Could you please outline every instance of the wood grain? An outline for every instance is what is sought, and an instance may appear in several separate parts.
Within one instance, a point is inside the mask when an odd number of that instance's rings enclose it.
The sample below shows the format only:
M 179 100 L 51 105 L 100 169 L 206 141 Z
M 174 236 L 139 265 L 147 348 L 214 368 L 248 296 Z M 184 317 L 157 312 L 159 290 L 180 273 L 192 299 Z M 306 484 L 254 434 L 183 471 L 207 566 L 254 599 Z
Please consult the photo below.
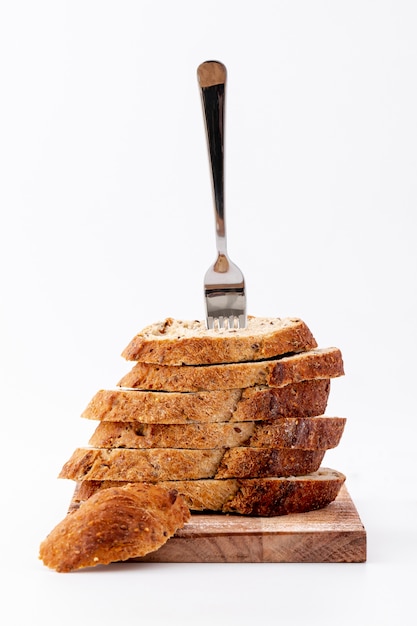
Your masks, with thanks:
M 227 71 L 225 66 L 221 63 L 217 61 L 208 61 L 203 63 L 198 67 L 197 71 L 197 75 L 200 87 L 205 88 L 213 86 L 219 84 L 224 84 L 226 81 Z
M 339 562 L 354 563 L 366 561 L 366 532 L 355 507 L 345 486 L 343 486 L 336 500 L 324 509 L 307 513 L 267 518 L 261 518 L 227 515 L 217 515 L 193 514 L 190 522 L 157 551 L 131 561 L 140 562 L 217 563 L 221 562 L 240 563 L 276 563 Z

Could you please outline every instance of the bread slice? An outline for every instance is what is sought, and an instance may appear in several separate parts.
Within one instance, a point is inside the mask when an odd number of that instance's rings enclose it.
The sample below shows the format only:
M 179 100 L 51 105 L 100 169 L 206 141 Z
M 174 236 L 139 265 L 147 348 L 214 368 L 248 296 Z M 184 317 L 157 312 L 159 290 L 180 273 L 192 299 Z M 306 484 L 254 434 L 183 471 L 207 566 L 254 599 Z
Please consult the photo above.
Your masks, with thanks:
M 68 572 L 83 568 L 143 556 L 159 548 L 180 528 L 190 519 L 190 512 L 182 497 L 174 490 L 142 483 L 113 487 L 97 492 L 76 510 L 66 516 L 51 532 L 40 546 L 40 557 L 45 565 L 59 572 Z
M 280 449 L 240 447 L 228 449 L 205 449 L 201 450 L 164 448 L 142 449 L 108 449 L 87 447 L 76 449 L 70 459 L 64 465 L 58 477 L 76 480 L 110 480 L 159 482 L 165 480 L 192 480 L 204 478 L 235 478 L 300 475 L 316 471 L 319 467 L 325 454 L 325 450 Z
M 279 387 L 304 380 L 340 377 L 344 373 L 342 355 L 338 348 L 331 347 L 326 349 L 316 349 L 286 357 L 271 360 L 213 365 L 179 366 L 138 363 L 117 383 L 121 387 L 149 390 L 189 392 L 204 390 L 235 389 L 251 387 L 262 385 L 272 387 Z
M 301 513 L 325 507 L 336 498 L 346 478 L 341 472 L 327 468 L 319 468 L 317 471 L 303 476 L 294 477 L 237 479 L 229 479 L 219 480 L 213 479 L 173 481 L 161 481 L 160 486 L 178 491 L 184 497 L 188 507 L 193 511 L 209 511 L 225 513 L 235 513 L 256 516 L 267 516 L 284 515 L 290 513 Z M 72 511 L 96 492 L 123 483 L 108 481 L 95 481 L 85 480 L 77 484 L 70 506 Z
M 92 398 L 81 417 L 95 420 L 124 422 L 133 422 L 153 424 L 178 424 L 251 421 L 256 420 L 267 420 L 282 416 L 316 416 L 324 414 L 327 405 L 330 389 L 330 379 L 314 379 L 291 384 L 278 388 L 258 387 L 243 389 L 204 391 L 187 393 L 134 390 L 101 390 Z
M 204 321 L 185 321 L 168 318 L 145 328 L 135 336 L 122 353 L 126 360 L 171 365 L 192 365 L 237 362 L 263 359 L 285 354 L 304 351 L 317 347 L 317 343 L 309 329 L 303 321 L 297 318 L 272 318 L 248 316 L 247 328 L 222 332 L 207 329 Z
M 322 450 L 336 447 L 339 443 L 345 426 L 346 418 L 320 416 L 309 418 L 283 418 L 262 422 L 213 423 L 203 424 L 143 424 L 136 422 L 100 422 L 89 441 L 90 446 L 101 448 L 131 448 L 144 449 L 153 448 L 202 449 L 227 448 L 243 446 L 251 446 L 255 448 L 284 448 Z

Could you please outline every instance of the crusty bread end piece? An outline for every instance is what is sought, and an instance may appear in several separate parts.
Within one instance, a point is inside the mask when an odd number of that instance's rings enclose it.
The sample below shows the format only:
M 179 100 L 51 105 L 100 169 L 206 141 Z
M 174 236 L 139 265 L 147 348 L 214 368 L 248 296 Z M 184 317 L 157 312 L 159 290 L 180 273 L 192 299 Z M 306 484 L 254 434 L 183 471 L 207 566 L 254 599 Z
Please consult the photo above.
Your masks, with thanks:
M 317 347 L 317 343 L 310 330 L 302 320 L 297 318 L 275 318 L 248 316 L 246 328 L 233 330 L 222 333 L 212 329 L 207 329 L 204 321 L 186 321 L 169 318 L 146 327 L 132 339 L 121 355 L 127 360 L 170 365 L 191 365 L 239 362 L 264 359 L 290 353 L 305 351 Z
M 46 566 L 59 572 L 70 572 L 77 569 L 111 563 L 145 555 L 159 548 L 180 528 L 190 519 L 190 513 L 183 498 L 175 490 L 144 483 L 136 483 L 99 491 L 81 505 L 79 509 L 68 514 L 51 532 L 40 546 L 40 558 Z

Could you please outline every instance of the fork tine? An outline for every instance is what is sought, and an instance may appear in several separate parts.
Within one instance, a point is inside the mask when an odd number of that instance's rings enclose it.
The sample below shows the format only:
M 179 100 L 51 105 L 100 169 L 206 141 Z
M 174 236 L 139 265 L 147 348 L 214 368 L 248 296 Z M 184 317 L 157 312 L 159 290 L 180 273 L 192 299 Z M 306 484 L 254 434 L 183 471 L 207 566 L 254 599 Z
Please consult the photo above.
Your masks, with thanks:
M 217 317 L 213 316 L 209 316 L 207 321 L 209 329 L 222 330 L 238 330 L 245 327 L 246 323 L 245 316 L 242 314 L 238 315 L 230 315 L 228 316 L 220 315 Z
M 237 276 L 231 278 L 226 274 L 219 275 L 219 280 L 224 281 L 229 278 L 233 281 L 228 289 L 225 284 L 219 285 L 217 289 L 212 289 L 214 279 L 212 270 L 208 272 L 209 276 L 209 283 L 205 282 L 205 299 L 207 318 L 207 327 L 219 330 L 234 330 L 246 327 L 246 305 L 245 286 L 243 277 L 237 267 L 233 265 L 235 273 L 238 271 L 242 280 L 238 283 L 233 279 Z

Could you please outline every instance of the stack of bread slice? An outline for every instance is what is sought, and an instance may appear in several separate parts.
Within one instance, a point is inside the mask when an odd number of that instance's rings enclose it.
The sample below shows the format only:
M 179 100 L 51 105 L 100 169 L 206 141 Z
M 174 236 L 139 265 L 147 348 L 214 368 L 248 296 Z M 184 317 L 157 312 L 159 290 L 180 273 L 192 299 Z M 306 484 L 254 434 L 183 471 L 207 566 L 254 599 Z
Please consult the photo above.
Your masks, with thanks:
M 268 516 L 307 511 L 324 507 L 335 499 L 345 479 L 341 472 L 321 466 L 326 451 L 339 445 L 346 418 L 325 416 L 331 380 L 344 374 L 341 351 L 336 348 L 319 348 L 310 330 L 302 320 L 294 318 L 263 318 L 249 316 L 246 329 L 222 331 L 207 330 L 203 321 L 188 322 L 168 319 L 146 328 L 133 338 L 122 354 L 126 360 L 134 362 L 132 369 L 120 380 L 115 389 L 101 390 L 92 398 L 82 416 L 99 422 L 87 446 L 76 449 L 61 471 L 60 476 L 77 482 L 71 505 L 73 509 L 102 489 L 134 483 L 152 483 L 174 490 L 183 496 L 190 510 Z

